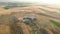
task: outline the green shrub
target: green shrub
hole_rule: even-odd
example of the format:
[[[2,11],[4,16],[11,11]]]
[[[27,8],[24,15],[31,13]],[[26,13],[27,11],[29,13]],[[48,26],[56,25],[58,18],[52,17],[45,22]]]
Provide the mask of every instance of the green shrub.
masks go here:
[[[9,8],[8,7],[4,7],[4,9],[8,10]]]

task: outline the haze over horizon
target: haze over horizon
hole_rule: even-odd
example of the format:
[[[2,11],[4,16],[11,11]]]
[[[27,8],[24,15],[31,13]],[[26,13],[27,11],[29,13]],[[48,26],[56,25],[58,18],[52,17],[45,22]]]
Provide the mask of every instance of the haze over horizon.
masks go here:
[[[0,2],[28,2],[40,4],[42,3],[43,4],[50,4],[55,5],[53,7],[57,6],[58,8],[60,5],[60,0],[0,0]]]
[[[29,2],[38,3],[42,3],[53,4],[59,5],[60,4],[60,0],[0,0],[0,2]]]

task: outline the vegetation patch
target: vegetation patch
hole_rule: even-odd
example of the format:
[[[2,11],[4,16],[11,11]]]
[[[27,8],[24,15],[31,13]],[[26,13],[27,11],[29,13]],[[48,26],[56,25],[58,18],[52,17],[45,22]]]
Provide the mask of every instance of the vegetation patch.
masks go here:
[[[4,9],[8,10],[9,8],[8,7],[4,7]]]
[[[50,20],[50,24],[51,23],[58,27],[59,28],[60,28],[60,24],[57,22],[53,20]]]

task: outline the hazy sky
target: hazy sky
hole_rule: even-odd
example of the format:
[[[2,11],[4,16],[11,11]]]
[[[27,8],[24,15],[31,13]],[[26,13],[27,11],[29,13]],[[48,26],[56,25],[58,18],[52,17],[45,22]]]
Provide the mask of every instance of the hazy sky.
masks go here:
[[[41,3],[39,2],[45,3],[56,4],[60,4],[60,0],[0,0],[1,1],[5,2],[4,1],[6,2],[13,1],[11,2],[15,1],[24,2],[34,2]]]

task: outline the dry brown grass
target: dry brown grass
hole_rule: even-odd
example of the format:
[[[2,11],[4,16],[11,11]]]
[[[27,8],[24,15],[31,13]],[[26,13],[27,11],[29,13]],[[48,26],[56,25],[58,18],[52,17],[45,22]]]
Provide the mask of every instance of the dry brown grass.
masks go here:
[[[45,30],[49,32],[51,34],[55,34],[50,30],[48,29],[52,29],[55,30],[55,26],[49,23],[49,20],[52,19],[58,21],[56,22],[60,22],[60,20],[58,19],[56,19],[49,17],[41,15],[37,15],[37,14],[33,12],[41,13],[43,12],[41,11],[45,12],[47,12],[40,9],[38,8],[41,8],[48,11],[54,11],[56,9],[47,8],[39,6],[28,6],[30,7],[26,7],[21,9],[20,7],[12,8],[8,10],[6,10],[1,7],[0,8],[0,13],[1,11],[3,15],[11,14],[13,12],[23,12],[22,14],[18,15],[14,15],[17,19],[21,17],[22,19],[22,17],[27,15],[28,14],[24,14],[24,12],[28,13],[26,12],[31,12],[35,15],[32,15],[38,19],[38,22],[36,23],[39,28],[45,28]],[[0,34],[11,34],[10,31],[11,31],[10,26],[6,25],[10,23],[9,20],[8,16],[7,19],[6,18],[3,25],[0,25]],[[31,34],[30,28],[32,28],[30,26],[23,23],[19,23],[21,22],[17,23],[17,25],[16,26],[21,26],[21,27],[23,30],[24,34]],[[48,24],[48,26],[46,27],[43,26],[43,24]],[[13,26],[15,28],[17,27]],[[17,34],[16,31],[15,34]],[[40,12],[38,12],[38,11],[39,11]],[[31,15],[31,14],[30,13],[30,15]],[[16,30],[17,30],[18,29],[16,29]]]

